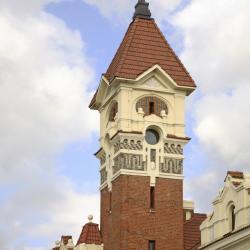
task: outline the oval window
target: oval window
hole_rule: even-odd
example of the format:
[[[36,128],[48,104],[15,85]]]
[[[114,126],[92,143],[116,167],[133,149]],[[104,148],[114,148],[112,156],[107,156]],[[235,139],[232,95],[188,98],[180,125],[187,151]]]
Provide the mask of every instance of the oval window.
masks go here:
[[[159,133],[156,131],[152,129],[148,129],[146,130],[146,134],[145,138],[147,143],[151,145],[154,145],[158,143],[160,138]]]

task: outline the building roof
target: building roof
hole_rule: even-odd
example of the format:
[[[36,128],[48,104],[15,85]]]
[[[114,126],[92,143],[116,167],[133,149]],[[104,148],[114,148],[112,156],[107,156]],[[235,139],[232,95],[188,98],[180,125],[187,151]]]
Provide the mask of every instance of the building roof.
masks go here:
[[[72,240],[72,236],[61,236],[61,240],[65,246],[66,245],[67,245],[69,240]]]
[[[164,36],[153,19],[147,19],[139,17],[136,17],[130,25],[120,46],[117,51],[107,71],[104,75],[110,82],[116,77],[131,79],[135,79],[144,72],[155,65],[159,65],[179,86],[192,87],[196,87],[195,83],[183,65],[166,40]]]
[[[184,249],[187,250],[197,250],[200,245],[201,240],[201,236],[200,227],[201,223],[206,219],[206,215],[205,214],[201,214],[195,213],[190,220],[186,221],[184,224]]]
[[[116,78],[122,78],[134,80],[143,73],[156,65],[159,65],[163,71],[167,73],[179,87],[188,87],[193,89],[197,86],[194,81],[184,66],[167,41],[153,18],[151,18],[151,13],[148,7],[149,3],[144,0],[139,0],[135,7],[135,11],[132,22],[130,24],[126,33],[114,57],[105,74],[103,74],[108,85]],[[97,90],[89,105],[90,109],[94,107],[96,102],[98,90]]]
[[[228,171],[227,174],[226,179],[228,175],[229,175],[234,178],[237,179],[244,179],[244,173],[243,172],[235,171]]]
[[[97,224],[90,222],[84,225],[81,233],[78,240],[77,245],[83,244],[83,243],[87,244],[91,244],[100,245],[102,244],[102,240],[100,231],[99,230],[98,224]]]

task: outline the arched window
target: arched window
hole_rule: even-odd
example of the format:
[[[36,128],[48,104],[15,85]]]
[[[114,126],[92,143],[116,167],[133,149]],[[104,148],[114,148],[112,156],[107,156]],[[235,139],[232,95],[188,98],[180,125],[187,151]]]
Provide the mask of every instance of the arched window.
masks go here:
[[[159,99],[159,98],[150,96],[152,97],[145,97],[141,99],[137,102],[136,107],[137,113],[140,107],[141,108],[142,108],[146,116],[153,114],[160,116],[161,116],[161,111],[164,110],[168,115],[168,109],[166,103]]]
[[[236,206],[232,205],[229,207],[229,229],[230,231],[234,231],[235,229],[236,222],[235,207]]]
[[[118,103],[116,102],[114,102],[111,107],[109,115],[109,121],[114,121],[115,119],[115,117],[118,111]]]

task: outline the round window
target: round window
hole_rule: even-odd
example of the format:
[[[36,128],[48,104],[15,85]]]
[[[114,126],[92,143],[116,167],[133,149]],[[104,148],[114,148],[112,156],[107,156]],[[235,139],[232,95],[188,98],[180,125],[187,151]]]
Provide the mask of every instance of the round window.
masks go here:
[[[147,131],[146,129],[146,134],[145,138],[147,143],[151,145],[154,145],[158,143],[160,138],[159,133],[156,131],[152,129],[148,129]]]

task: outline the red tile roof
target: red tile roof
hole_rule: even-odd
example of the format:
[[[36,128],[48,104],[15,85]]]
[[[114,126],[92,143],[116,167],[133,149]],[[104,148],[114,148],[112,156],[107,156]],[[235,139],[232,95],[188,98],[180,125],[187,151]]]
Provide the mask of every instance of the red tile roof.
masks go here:
[[[228,175],[229,175],[234,178],[239,179],[244,179],[244,173],[243,172],[235,171],[228,171],[227,173],[227,177],[226,175],[225,182]]]
[[[110,81],[116,77],[131,79],[135,79],[141,74],[156,64],[160,65],[162,69],[166,71],[179,86],[196,87],[195,83],[187,71],[166,40],[164,36],[153,19],[136,18],[130,25],[120,46],[105,75],[104,76]]]
[[[243,172],[233,171],[228,171],[228,175],[230,175],[234,178],[236,178],[243,179],[244,177],[244,176]]]
[[[78,240],[77,245],[82,244],[84,243],[89,244],[101,245],[102,243],[101,234],[99,230],[98,224],[96,224],[89,222],[91,223],[87,223],[83,228]]]
[[[184,223],[184,249],[187,250],[198,250],[199,245],[200,247],[201,237],[200,226],[202,222],[206,219],[206,215],[204,214],[194,214],[192,218]]]

